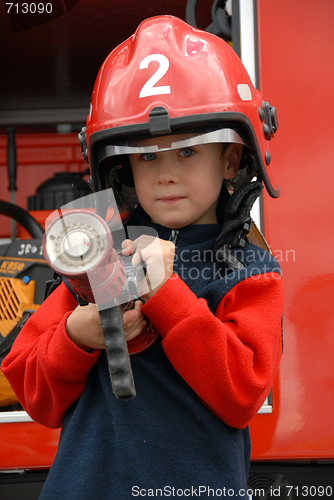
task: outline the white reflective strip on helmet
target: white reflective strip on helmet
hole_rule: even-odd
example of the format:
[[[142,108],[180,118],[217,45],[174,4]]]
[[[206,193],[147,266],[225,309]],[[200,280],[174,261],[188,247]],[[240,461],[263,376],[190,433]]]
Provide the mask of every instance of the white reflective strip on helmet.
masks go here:
[[[161,148],[156,144],[147,146],[125,145],[106,145],[102,154],[103,158],[119,155],[134,154],[143,154],[170,151],[198,145],[213,143],[236,143],[246,145],[236,130],[225,128],[206,133],[192,136],[185,139],[179,140],[171,143],[170,147]]]

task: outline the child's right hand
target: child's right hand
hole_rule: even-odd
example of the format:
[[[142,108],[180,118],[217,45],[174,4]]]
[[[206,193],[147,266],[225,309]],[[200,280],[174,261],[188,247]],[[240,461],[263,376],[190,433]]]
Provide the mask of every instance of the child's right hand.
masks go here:
[[[98,310],[96,304],[90,304],[83,306],[78,306],[67,319],[66,326],[66,330],[69,337],[78,347],[87,352],[93,349],[105,349],[104,339]],[[144,315],[141,311],[142,301],[135,301],[133,309],[126,311],[123,315],[123,320],[126,339],[128,341],[137,336],[142,330],[145,324]]]

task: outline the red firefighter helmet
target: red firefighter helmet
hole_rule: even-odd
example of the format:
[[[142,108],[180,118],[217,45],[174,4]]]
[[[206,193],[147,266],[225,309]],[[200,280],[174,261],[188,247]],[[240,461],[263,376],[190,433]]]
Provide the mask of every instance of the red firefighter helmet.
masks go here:
[[[127,153],[127,146],[136,141],[157,135],[199,133],[220,129],[228,129],[236,132],[236,137],[240,137],[253,159],[253,169],[272,197],[279,197],[279,189],[273,177],[268,142],[274,135],[278,127],[275,108],[264,102],[261,93],[253,86],[249,76],[238,56],[228,44],[216,36],[190,26],[183,21],[172,16],[158,16],[143,21],[134,34],[111,52],[102,65],[97,77],[92,95],[90,111],[85,129],[79,134],[85,158],[90,162],[93,190],[97,191],[106,187],[105,176],[106,158],[117,155],[117,161],[113,166],[122,165],[122,152]],[[113,151],[108,153],[108,145],[116,145]]]

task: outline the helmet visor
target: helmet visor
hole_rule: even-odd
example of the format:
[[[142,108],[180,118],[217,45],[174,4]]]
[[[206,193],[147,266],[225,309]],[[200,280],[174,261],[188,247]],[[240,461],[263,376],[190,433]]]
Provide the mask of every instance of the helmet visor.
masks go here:
[[[194,134],[188,135],[185,139],[173,140],[173,136],[170,137],[170,146],[166,147],[160,148],[158,144],[140,145],[138,139],[127,143],[111,145],[107,144],[101,147],[98,153],[98,164],[108,158],[125,155],[135,154],[160,153],[172,150],[176,150],[198,145],[217,143],[237,143],[247,146],[242,138],[234,129],[224,128],[201,134]]]

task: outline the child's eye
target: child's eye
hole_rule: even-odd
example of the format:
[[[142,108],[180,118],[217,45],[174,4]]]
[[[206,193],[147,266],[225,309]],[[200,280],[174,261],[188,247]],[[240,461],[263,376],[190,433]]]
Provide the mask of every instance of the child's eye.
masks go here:
[[[195,152],[192,148],[185,148],[181,150],[179,154],[181,155],[179,156],[185,157],[189,157],[196,153]]]
[[[143,154],[139,157],[143,160],[149,162],[155,160],[157,157],[158,156],[154,153],[145,153],[147,154]]]

